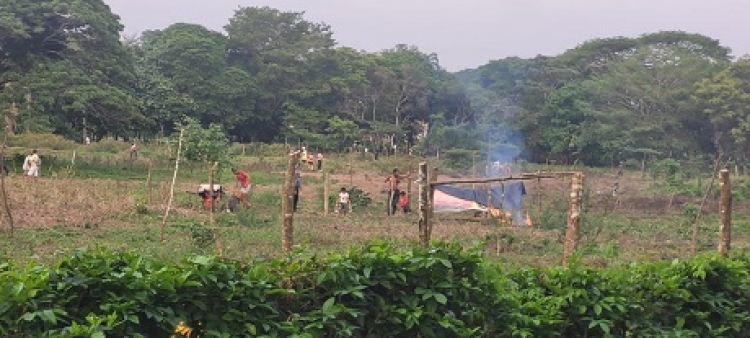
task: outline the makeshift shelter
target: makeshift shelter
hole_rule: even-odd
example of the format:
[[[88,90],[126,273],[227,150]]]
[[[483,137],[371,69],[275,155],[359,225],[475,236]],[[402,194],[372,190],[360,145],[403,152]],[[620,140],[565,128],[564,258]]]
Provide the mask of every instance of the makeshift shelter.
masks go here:
[[[488,189],[484,187],[478,188],[463,187],[451,185],[442,185],[435,187],[433,206],[434,212],[440,213],[459,212],[473,210],[487,212],[492,212],[492,209],[498,210],[502,210],[510,214],[514,223],[519,224],[524,224],[525,220],[522,213],[523,199],[526,194],[526,190],[523,182],[507,182]]]

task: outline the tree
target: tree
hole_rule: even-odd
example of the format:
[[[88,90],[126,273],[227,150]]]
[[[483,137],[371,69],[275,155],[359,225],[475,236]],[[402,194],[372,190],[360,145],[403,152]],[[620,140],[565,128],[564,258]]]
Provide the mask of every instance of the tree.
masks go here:
[[[229,141],[225,132],[221,126],[217,124],[212,124],[205,128],[196,120],[191,118],[186,118],[178,125],[178,129],[183,130],[183,156],[186,161],[211,165],[214,163],[228,163],[230,159],[229,145]]]
[[[229,37],[230,63],[254,75],[259,89],[257,111],[255,115],[262,118],[241,125],[251,138],[266,141],[270,141],[279,136],[284,128],[285,115],[296,106],[306,106],[297,102],[289,105],[290,100],[312,97],[325,84],[310,74],[314,69],[309,66],[333,47],[335,43],[329,26],[304,20],[302,12],[284,12],[267,7],[245,7],[238,9],[225,27]]]
[[[703,80],[696,85],[696,91],[693,99],[703,107],[703,111],[709,119],[712,131],[712,140],[719,154],[729,155],[747,161],[746,155],[748,148],[747,144],[750,134],[750,75],[750,59],[741,59],[712,77]]]
[[[118,18],[102,0],[80,0],[71,2],[59,0],[3,0],[3,14],[0,18],[0,72],[4,79],[1,87],[6,105],[21,102],[27,102],[17,116],[12,116],[5,125],[8,131],[30,130],[45,125],[53,131],[71,137],[84,127],[92,129],[97,137],[107,134],[128,134],[145,121],[135,107],[130,81],[133,75],[133,61],[118,39],[122,28]]]
[[[218,123],[238,137],[243,131],[237,126],[255,118],[253,114],[257,89],[254,79],[243,68],[232,66],[228,63],[228,40],[226,36],[199,25],[189,24],[175,24],[161,31],[150,31],[143,34],[134,51],[139,57],[143,65],[140,70],[140,88],[144,89],[144,112],[153,113],[150,117],[154,118],[159,126],[168,128],[180,119],[186,116],[196,119],[205,124]]]

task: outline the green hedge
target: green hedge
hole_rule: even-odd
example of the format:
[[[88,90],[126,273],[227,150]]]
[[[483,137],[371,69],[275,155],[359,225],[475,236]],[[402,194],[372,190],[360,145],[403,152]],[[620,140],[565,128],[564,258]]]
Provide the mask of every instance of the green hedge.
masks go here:
[[[506,270],[502,266],[486,263],[477,251],[465,251],[453,244],[440,244],[430,248],[397,253],[387,245],[377,243],[347,253],[320,257],[293,257],[249,264],[198,256],[177,265],[163,264],[131,252],[81,251],[49,268],[33,264],[21,267],[0,263],[0,337],[168,337],[180,321],[194,329],[194,336],[211,337],[263,336],[268,337],[491,337],[679,337],[745,337],[750,335],[750,281],[748,274],[750,259],[744,256],[726,260],[713,256],[700,256],[688,262],[680,261],[597,269],[574,264],[568,268]]]

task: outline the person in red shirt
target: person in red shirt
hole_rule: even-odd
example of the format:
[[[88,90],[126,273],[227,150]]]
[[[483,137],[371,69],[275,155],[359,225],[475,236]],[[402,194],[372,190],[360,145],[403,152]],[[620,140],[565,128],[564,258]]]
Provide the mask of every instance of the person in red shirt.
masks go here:
[[[239,195],[237,196],[240,201],[245,208],[249,208],[250,204],[248,198],[250,193],[251,187],[250,176],[243,170],[239,170],[233,168],[232,171],[235,176],[237,184],[236,185],[239,191]]]
[[[401,191],[400,194],[399,201],[398,203],[400,208],[404,214],[410,212],[409,199],[405,191]]]

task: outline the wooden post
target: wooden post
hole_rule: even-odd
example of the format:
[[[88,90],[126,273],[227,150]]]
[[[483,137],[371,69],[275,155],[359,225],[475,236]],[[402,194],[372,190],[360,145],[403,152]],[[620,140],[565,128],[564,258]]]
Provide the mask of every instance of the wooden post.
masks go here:
[[[471,169],[472,171],[472,175],[471,175],[473,178],[477,178],[478,176],[476,165],[476,158],[477,154],[475,150],[473,153],[472,151],[472,165]],[[474,183],[472,183],[472,189],[476,190],[476,184]]]
[[[408,197],[409,203],[410,205],[411,203],[412,189],[412,176],[413,170],[411,161],[411,157],[409,157],[408,166],[408,172],[406,196]]]
[[[166,210],[162,222],[160,236],[161,242],[165,241],[165,231],[166,221],[168,217],[174,197],[174,189],[177,177],[179,166],[184,131],[180,130],[178,141],[178,145],[173,176],[170,188],[170,192]]]
[[[350,182],[350,186],[353,186],[353,164],[354,150],[353,147],[349,154],[349,170]]]
[[[720,187],[720,218],[721,222],[720,227],[720,241],[718,250],[722,257],[727,257],[731,242],[731,210],[732,200],[730,180],[729,170],[724,169],[720,171],[719,185]]]
[[[493,208],[492,201],[492,183],[485,183],[485,188],[487,192],[487,209],[486,218],[491,218],[491,209]]]
[[[328,172],[324,172],[324,190],[323,195],[324,211],[324,215],[328,215],[329,213],[329,206],[330,184],[330,176]]]
[[[430,185],[429,194],[428,199],[429,197],[429,218],[430,222],[427,223],[426,232],[426,241],[425,245],[429,245],[431,238],[432,231],[434,223],[434,200],[435,186]],[[429,179],[431,183],[432,182],[436,182],[439,174],[439,169],[437,164],[433,169]]]
[[[576,251],[580,234],[580,223],[582,208],[583,175],[580,171],[572,176],[571,183],[570,202],[567,221],[567,227],[564,245],[564,251],[563,264],[567,266],[569,257]]]
[[[219,163],[218,162],[209,163],[209,193],[211,198],[210,202],[210,209],[209,222],[211,229],[212,237],[217,248],[218,255],[223,257],[223,248],[218,235],[218,228],[216,227],[215,216],[216,202],[216,198],[214,186],[215,178],[215,173]]]
[[[541,220],[543,216],[543,206],[542,193],[541,188],[542,190],[541,183],[541,178],[537,178],[537,191],[538,211],[538,215],[536,219]]]
[[[427,241],[426,236],[426,230],[430,222],[429,215],[430,217],[429,207],[430,202],[429,195],[430,187],[428,183],[428,167],[426,162],[421,162],[419,165],[419,174],[418,178],[419,182],[419,198],[418,202],[419,210],[419,237],[420,243],[424,245]]]
[[[712,172],[711,179],[705,191],[700,203],[698,212],[695,217],[693,221],[692,238],[692,250],[695,255],[698,249],[698,238],[700,227],[699,221],[703,213],[703,210],[709,196],[713,188],[714,183],[719,173],[718,169],[720,165],[723,155],[719,154],[716,159],[713,168]]]
[[[146,186],[148,194],[148,200],[149,206],[151,206],[153,202],[152,201],[152,161],[150,160],[149,159],[147,163],[148,167],[148,171],[147,175]]]
[[[293,208],[294,192],[295,168],[299,161],[299,151],[288,155],[288,163],[285,178],[282,200],[282,250],[285,254],[292,250],[293,243]]]

